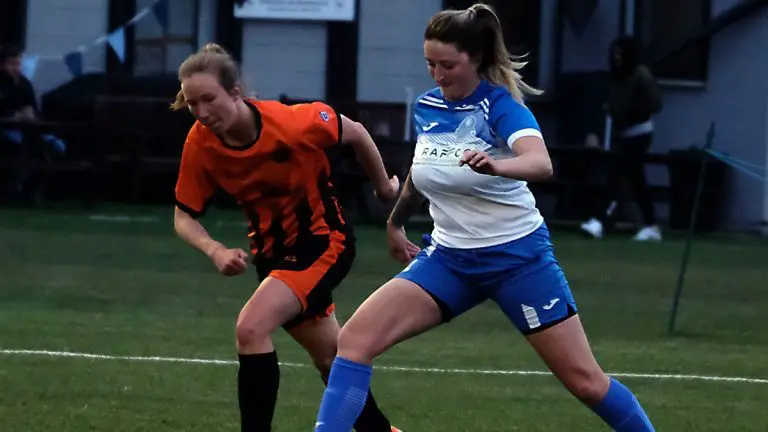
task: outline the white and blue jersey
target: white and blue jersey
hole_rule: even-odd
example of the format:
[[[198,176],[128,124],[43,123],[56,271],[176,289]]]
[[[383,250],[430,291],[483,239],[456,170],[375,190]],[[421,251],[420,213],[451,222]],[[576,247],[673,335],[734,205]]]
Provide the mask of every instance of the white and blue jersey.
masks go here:
[[[421,95],[416,101],[414,108],[414,125],[417,138],[411,173],[412,180],[416,188],[430,203],[430,214],[434,222],[433,239],[439,244],[453,248],[475,248],[501,244],[524,236],[536,230],[543,222],[533,195],[523,181],[477,173],[467,166],[459,166],[459,160],[466,151],[476,150],[486,152],[495,159],[514,157],[512,146],[517,139],[530,136],[542,137],[538,122],[526,107],[514,100],[507,89],[483,81],[473,94],[459,102],[450,102],[444,99],[439,88]]]
[[[516,157],[512,145],[522,137],[543,137],[534,115],[525,106],[515,100],[506,88],[483,81],[471,95],[461,101],[447,101],[439,88],[423,94],[416,100],[413,113],[417,137],[411,172],[411,178],[417,190],[429,200],[434,227],[431,237],[433,244],[423,249],[397,277],[414,282],[430,294],[441,308],[444,320],[448,321],[487,299],[495,301],[521,332],[527,334],[550,327],[575,314],[576,305],[565,277],[555,257],[548,230],[538,209],[533,195],[524,181],[476,173],[467,166],[458,166],[465,151],[482,150],[495,159]]]

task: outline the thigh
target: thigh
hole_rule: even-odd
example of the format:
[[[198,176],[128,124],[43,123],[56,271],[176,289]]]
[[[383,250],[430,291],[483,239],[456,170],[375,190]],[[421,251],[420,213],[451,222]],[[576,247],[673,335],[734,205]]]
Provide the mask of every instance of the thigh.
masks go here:
[[[539,332],[556,325],[577,313],[577,307],[568,282],[551,249],[542,252],[536,258],[514,270],[509,272],[508,276],[501,279],[493,288],[490,295],[521,333],[528,335]]]
[[[351,241],[347,241],[330,238],[325,242],[303,245],[295,248],[297,254],[284,256],[268,270],[269,277],[280,280],[293,291],[301,306],[301,310],[293,317],[284,323],[283,327],[288,330],[309,320],[315,320],[328,317],[335,309],[331,292],[340,284],[350,271],[356,254],[354,245]]]
[[[371,364],[375,358],[394,345],[424,332],[441,324],[443,320],[441,310],[433,297],[415,283],[405,279],[395,278],[386,283],[367,298],[342,328],[339,339],[338,356],[358,363]]]
[[[291,337],[299,343],[307,352],[317,367],[329,370],[337,351],[337,345],[340,329],[339,324],[334,313],[328,314],[328,316],[305,321],[292,327],[287,330]]]
[[[262,282],[241,310],[237,322],[238,331],[251,332],[267,335],[273,333],[276,329],[301,312],[302,308],[301,303],[292,289],[279,279],[267,277]]]
[[[593,355],[586,335],[578,316],[574,316],[544,331],[526,336],[529,342],[552,371],[557,375],[557,371],[564,369],[568,365],[581,365],[580,369],[593,369],[599,367]]]
[[[590,405],[596,404],[604,397],[610,385],[609,378],[604,374],[591,349],[578,314],[544,331],[526,336],[528,341],[551,371],[570,391],[584,402]]]
[[[644,176],[645,158],[650,148],[652,140],[652,134],[644,134],[638,136],[625,138],[625,149],[624,151],[628,160],[627,165],[630,167],[631,171],[630,175],[636,175],[639,173]]]
[[[447,322],[457,317],[485,300],[484,293],[467,283],[468,276],[459,273],[458,269],[448,265],[442,255],[443,253],[434,246],[429,246],[420,252],[408,266],[395,277],[409,281],[420,287],[430,295],[440,308],[443,321]]]
[[[645,156],[649,149],[651,141],[651,135],[646,134],[644,135],[629,137],[622,137],[617,143],[616,149],[617,155],[617,161],[616,165],[617,169],[621,171],[623,175],[627,177],[631,175],[631,171],[635,170],[638,166],[643,168]]]

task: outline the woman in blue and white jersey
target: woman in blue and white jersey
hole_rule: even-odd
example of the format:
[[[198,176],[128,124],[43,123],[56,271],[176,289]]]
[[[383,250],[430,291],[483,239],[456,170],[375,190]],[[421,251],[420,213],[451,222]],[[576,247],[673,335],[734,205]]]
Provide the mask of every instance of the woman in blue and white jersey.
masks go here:
[[[357,310],[341,331],[338,351],[314,429],[319,432],[348,432],[363,406],[371,378],[373,359],[394,345],[446,322],[487,300],[495,301],[565,387],[616,431],[654,431],[653,426],[631,390],[604,373],[592,354],[568,283],[555,256],[548,229],[525,182],[543,180],[552,175],[552,165],[537,121],[523,103],[523,95],[540,93],[523,82],[518,72],[524,64],[513,61],[505,48],[500,22],[491,8],[479,3],[467,9],[442,11],[432,18],[426,28],[424,49],[429,71],[439,86],[419,97],[414,106],[414,119],[417,141],[412,167],[402,193],[387,224],[390,253],[408,267],[370,296]],[[429,202],[434,225],[432,245],[421,250],[407,240],[403,226],[423,195]]]

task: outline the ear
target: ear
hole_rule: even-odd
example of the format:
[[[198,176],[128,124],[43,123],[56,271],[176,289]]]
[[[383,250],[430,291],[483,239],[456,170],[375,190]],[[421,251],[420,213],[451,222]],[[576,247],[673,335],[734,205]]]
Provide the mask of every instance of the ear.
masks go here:
[[[243,98],[243,94],[242,89],[239,85],[235,85],[230,92],[230,94],[233,98],[235,101],[239,100]]]
[[[482,54],[480,54],[473,56],[469,57],[469,63],[474,67],[478,74],[482,73],[484,69],[484,65],[483,64],[484,58]]]

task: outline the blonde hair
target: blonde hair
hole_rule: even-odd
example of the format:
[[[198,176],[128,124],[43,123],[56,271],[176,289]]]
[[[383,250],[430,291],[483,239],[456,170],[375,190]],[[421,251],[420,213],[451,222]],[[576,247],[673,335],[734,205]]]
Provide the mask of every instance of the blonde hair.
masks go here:
[[[180,81],[186,78],[197,73],[211,73],[215,75],[224,89],[228,92],[232,91],[236,87],[242,87],[240,72],[238,65],[229,53],[222,47],[215,43],[208,43],[197,52],[189,56],[180,66],[178,72],[178,77]],[[178,91],[175,101],[171,105],[171,109],[175,110],[179,110],[187,108],[187,102],[181,90]]]
[[[501,23],[493,8],[487,4],[477,3],[464,10],[444,10],[433,16],[428,23],[424,35],[424,40],[434,40],[455,45],[458,50],[466,53],[472,58],[477,60],[479,65],[478,70],[479,75],[493,84],[506,87],[515,99],[522,103],[527,95],[540,95],[544,91],[534,88],[525,82],[519,72],[528,62],[520,61],[522,57],[510,55],[506,48]]]

